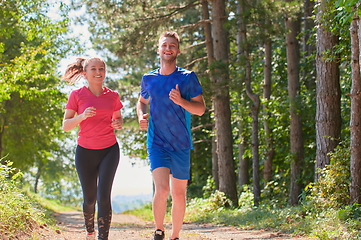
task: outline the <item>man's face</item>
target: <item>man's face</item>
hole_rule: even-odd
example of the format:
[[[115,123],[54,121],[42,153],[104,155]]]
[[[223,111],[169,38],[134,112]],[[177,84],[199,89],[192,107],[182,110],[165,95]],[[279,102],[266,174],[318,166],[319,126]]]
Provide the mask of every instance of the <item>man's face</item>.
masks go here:
[[[179,45],[176,39],[172,37],[162,37],[159,42],[159,46],[157,52],[159,55],[161,60],[170,62],[175,61],[177,56],[180,52]]]

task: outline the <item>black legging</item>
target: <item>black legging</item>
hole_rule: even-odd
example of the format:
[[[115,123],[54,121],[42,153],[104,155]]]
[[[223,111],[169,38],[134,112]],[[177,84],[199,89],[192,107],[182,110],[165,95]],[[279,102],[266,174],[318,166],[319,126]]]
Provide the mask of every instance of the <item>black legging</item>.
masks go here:
[[[95,204],[98,203],[98,239],[107,240],[108,238],[112,214],[111,203],[111,191],[114,178],[119,161],[120,156],[118,142],[109,148],[97,150],[89,149],[84,148],[78,145],[76,149],[75,162],[76,167],[82,188],[83,192],[83,210],[87,232],[94,232],[94,222]]]

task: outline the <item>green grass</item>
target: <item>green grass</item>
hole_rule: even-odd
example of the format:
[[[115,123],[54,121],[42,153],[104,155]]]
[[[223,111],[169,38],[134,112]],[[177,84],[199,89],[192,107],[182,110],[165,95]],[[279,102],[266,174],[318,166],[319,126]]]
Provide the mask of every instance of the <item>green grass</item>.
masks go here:
[[[189,201],[186,214],[185,221],[228,225],[246,229],[266,229],[289,234],[309,236],[324,240],[343,239],[361,239],[361,205],[355,204],[351,206],[339,207],[321,207],[324,202],[320,197],[312,200],[305,200],[303,204],[293,207],[281,207],[280,203],[264,202],[258,207],[253,206],[253,195],[249,190],[241,194],[238,208],[226,208],[231,204],[223,193],[217,191],[206,198],[195,198]],[[80,209],[65,207],[59,202],[43,198],[36,194],[18,188],[17,174],[13,174],[11,167],[0,165],[0,239],[10,239],[25,238],[31,240],[36,240],[40,239],[36,232],[39,227],[46,224],[50,228],[57,228],[55,221],[51,215],[52,212],[71,211],[80,211]],[[142,219],[149,221],[153,220],[151,203],[142,208],[124,212],[137,216]],[[169,201],[166,222],[170,221],[169,209],[170,205]]]
[[[38,195],[19,188],[18,178],[21,177],[21,173],[12,168],[11,167],[11,162],[6,165],[0,165],[0,239],[16,239],[20,238],[33,239],[41,239],[37,235],[36,230],[45,225],[47,226],[56,228],[55,221],[50,213],[58,211],[64,211],[75,210],[72,208],[64,207],[59,203],[42,198]]]
[[[134,215],[146,221],[153,221],[152,206],[152,204],[150,203],[146,204],[145,204],[142,208],[130,210],[124,211],[123,214],[127,214]]]
[[[46,226],[53,229],[57,229],[56,223],[55,219],[51,215],[51,213],[61,211],[73,211],[78,210],[70,207],[65,207],[54,201],[45,199],[36,194],[28,192],[23,192],[19,189],[12,189],[12,191],[2,191],[0,194],[0,217],[0,239],[15,239],[26,236],[26,239],[39,239],[39,237],[36,230],[43,226]]]
[[[252,202],[243,202],[241,207],[235,209],[225,208],[220,200],[223,196],[215,196],[217,193],[206,199],[192,199],[188,204],[185,219],[185,221],[227,225],[245,229],[266,229],[296,236],[308,236],[317,239],[327,240],[342,239],[361,239],[361,223],[358,214],[361,213],[361,209],[358,205],[352,209],[341,210],[339,209],[322,209],[306,205],[301,205],[293,207],[278,207],[271,204],[254,207]],[[149,204],[140,209],[132,210],[126,213],[135,215],[145,220],[153,220],[152,216],[151,205]],[[167,213],[167,221],[169,221],[169,210]],[[356,214],[358,217],[351,217]]]

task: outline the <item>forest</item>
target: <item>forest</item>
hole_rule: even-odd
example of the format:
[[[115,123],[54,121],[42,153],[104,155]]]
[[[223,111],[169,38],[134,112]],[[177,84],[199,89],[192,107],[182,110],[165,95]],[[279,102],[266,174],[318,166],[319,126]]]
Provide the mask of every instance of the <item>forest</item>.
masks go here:
[[[69,205],[78,204],[79,188],[73,162],[73,144],[69,139],[75,138],[74,133],[66,133],[60,130],[67,96],[63,91],[65,84],[59,80],[62,73],[57,70],[61,60],[71,55],[82,55],[87,49],[73,33],[77,31],[71,23],[86,24],[91,34],[90,40],[95,51],[107,62],[109,74],[106,85],[118,91],[125,106],[123,130],[117,134],[124,153],[136,161],[146,161],[145,132],[139,129],[135,109],[135,105],[140,89],[140,81],[143,74],[160,66],[156,51],[159,34],[165,30],[175,30],[181,37],[181,53],[178,58],[178,65],[196,73],[202,85],[208,111],[201,117],[192,117],[194,147],[192,151],[191,176],[188,189],[189,198],[201,197],[218,190],[229,198],[233,207],[238,207],[240,194],[247,189],[252,189],[254,206],[270,201],[280,204],[298,205],[309,196],[319,195],[326,204],[342,206],[361,203],[360,193],[361,179],[361,97],[360,54],[361,42],[361,8],[358,0],[295,0],[228,0],[159,1],[155,0],[88,0],[57,1],[33,0],[0,0],[0,156],[3,163],[9,159],[23,174],[23,181],[43,196],[61,200]]]

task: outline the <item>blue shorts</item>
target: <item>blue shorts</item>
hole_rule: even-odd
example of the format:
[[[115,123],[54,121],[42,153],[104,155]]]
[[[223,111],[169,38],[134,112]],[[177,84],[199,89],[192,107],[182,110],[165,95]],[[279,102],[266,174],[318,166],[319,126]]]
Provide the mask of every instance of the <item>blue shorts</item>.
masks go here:
[[[170,169],[170,174],[172,174],[174,178],[180,179],[182,180],[186,180],[190,179],[190,150],[171,151],[163,149],[155,148],[148,148],[148,156],[150,161],[150,165],[151,171],[157,168],[161,167],[165,167]]]

